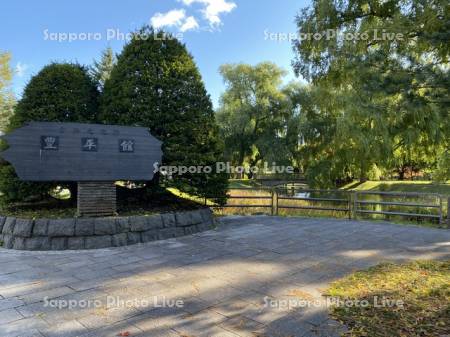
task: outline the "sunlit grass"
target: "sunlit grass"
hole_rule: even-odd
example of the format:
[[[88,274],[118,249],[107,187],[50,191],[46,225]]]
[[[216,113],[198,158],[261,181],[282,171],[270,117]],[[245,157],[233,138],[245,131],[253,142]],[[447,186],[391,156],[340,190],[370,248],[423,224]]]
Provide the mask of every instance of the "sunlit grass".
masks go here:
[[[272,194],[270,190],[266,189],[235,189],[237,188],[228,190],[228,194],[230,197],[227,202],[227,207],[219,208],[214,211],[220,215],[240,215],[263,214],[271,214],[272,204],[271,198]],[[266,207],[233,207],[233,205],[260,206],[264,205]],[[232,198],[237,196],[248,197],[244,199]],[[249,197],[255,197],[253,198],[247,198]]]
[[[402,337],[437,336],[443,336],[450,333],[450,261],[441,262],[431,261],[420,261],[399,265],[387,263],[376,266],[364,271],[357,272],[331,284],[326,295],[343,300],[348,299],[352,300],[367,301],[368,307],[356,306],[352,307],[338,306],[331,309],[334,317],[348,326],[350,330],[347,336],[356,337],[368,336],[373,337],[381,336]],[[394,306],[387,305],[379,307],[375,305],[375,297],[379,305],[383,299],[389,299]],[[404,305],[396,305],[400,303],[391,301],[402,301]]]
[[[50,195],[55,198],[61,200],[67,200],[71,197],[70,190],[68,189],[58,187],[51,191],[50,190]]]
[[[171,192],[173,194],[178,197],[196,202],[200,204],[205,204],[205,198],[203,198],[193,195],[183,192],[176,188],[167,188],[167,191]],[[206,200],[206,205],[212,206],[215,204],[211,201],[209,200]]]
[[[344,186],[340,189],[359,191],[372,191],[395,192],[404,192],[435,193],[442,194],[450,196],[450,181],[444,184],[438,184],[431,181],[367,181],[361,184],[355,181]]]

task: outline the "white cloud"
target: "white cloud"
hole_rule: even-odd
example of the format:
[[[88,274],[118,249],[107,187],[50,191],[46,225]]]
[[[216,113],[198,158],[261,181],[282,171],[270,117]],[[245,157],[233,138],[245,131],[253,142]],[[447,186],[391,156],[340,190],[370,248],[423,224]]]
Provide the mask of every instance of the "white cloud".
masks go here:
[[[202,11],[203,15],[208,22],[212,26],[216,26],[221,24],[220,14],[224,13],[228,13],[238,6],[233,1],[222,0],[179,0],[184,4],[188,6],[194,3],[201,3],[206,7]]]
[[[27,64],[23,64],[20,62],[16,63],[15,72],[18,77],[22,77],[24,76],[26,71],[29,67]]]
[[[156,13],[150,20],[152,26],[157,29],[160,28],[167,26],[180,26],[186,14],[184,9],[175,9],[165,13]]]
[[[182,32],[186,32],[186,31],[199,28],[199,25],[196,19],[192,16],[191,16],[187,18],[186,19],[185,21],[180,28],[181,33]]]
[[[150,22],[153,27],[157,29],[165,27],[175,27],[179,28],[181,32],[197,29],[199,28],[199,24],[196,18],[192,16],[187,17],[185,9],[173,9],[165,13],[157,13],[151,17]],[[213,28],[221,25],[222,23],[220,16],[225,13],[231,12],[238,5],[230,0],[177,0],[185,6],[189,6],[195,3],[199,3],[202,7],[201,12],[204,18],[209,24]]]

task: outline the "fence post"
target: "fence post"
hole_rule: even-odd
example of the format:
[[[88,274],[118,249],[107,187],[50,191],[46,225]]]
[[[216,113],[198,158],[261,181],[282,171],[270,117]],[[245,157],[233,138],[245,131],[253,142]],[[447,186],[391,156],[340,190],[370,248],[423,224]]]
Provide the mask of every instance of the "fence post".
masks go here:
[[[348,217],[350,221],[352,218],[352,193],[350,190],[348,193]]]
[[[447,228],[450,229],[450,197],[448,197],[447,204]]]
[[[278,193],[276,189],[275,190],[274,194],[275,198],[275,215],[279,216],[277,215],[279,215],[278,206]]]
[[[271,191],[271,216],[275,215],[274,214],[274,188],[272,188]]]
[[[359,193],[355,191],[353,194],[353,216],[352,218],[356,220],[357,220],[357,203],[358,199],[357,194]]]

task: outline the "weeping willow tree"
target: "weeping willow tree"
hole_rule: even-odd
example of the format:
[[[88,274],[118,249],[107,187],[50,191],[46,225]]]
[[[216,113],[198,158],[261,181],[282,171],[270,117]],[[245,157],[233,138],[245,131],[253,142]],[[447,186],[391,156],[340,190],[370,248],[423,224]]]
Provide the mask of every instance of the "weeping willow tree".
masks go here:
[[[259,165],[264,161],[269,163],[275,162],[279,165],[288,164],[290,152],[287,143],[287,123],[289,115],[287,91],[282,87],[282,81],[285,71],[274,64],[269,62],[264,62],[254,66],[247,64],[225,64],[220,67],[220,71],[226,85],[226,90],[221,97],[220,106],[216,113],[216,118],[221,128],[221,132],[226,145],[226,155],[234,164],[239,166],[248,165],[253,167]]]
[[[310,154],[309,177],[315,182],[332,184],[337,179],[351,176],[366,179],[374,165],[390,170],[400,171],[406,166],[416,166],[421,169],[435,169],[443,153],[448,153],[450,135],[448,57],[450,32],[448,28],[448,3],[444,1],[403,0],[399,1],[346,1],[316,0],[297,16],[297,25],[302,37],[328,33],[328,37],[302,39],[295,43],[296,56],[293,69],[314,85],[313,91],[322,93],[305,109],[312,119],[304,121],[303,128],[307,135],[306,143],[311,145],[306,151]]]

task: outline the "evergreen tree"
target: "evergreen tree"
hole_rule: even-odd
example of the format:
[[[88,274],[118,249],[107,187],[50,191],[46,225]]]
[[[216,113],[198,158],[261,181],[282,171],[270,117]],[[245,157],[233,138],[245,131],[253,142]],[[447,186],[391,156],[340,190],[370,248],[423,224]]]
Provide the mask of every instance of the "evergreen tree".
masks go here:
[[[117,61],[116,55],[114,53],[111,47],[108,47],[102,52],[100,61],[94,61],[93,65],[90,69],[90,73],[93,78],[98,84],[99,89],[102,89],[107,79],[109,79],[113,68]]]
[[[94,82],[88,74],[87,69],[77,64],[54,63],[44,67],[39,73],[32,78],[25,88],[22,99],[18,103],[8,126],[8,131],[23,126],[26,122],[35,121],[76,122],[96,122],[98,103],[98,91]],[[3,193],[3,199],[8,202],[25,200],[30,197],[46,198],[51,190],[57,186],[70,187],[72,199],[76,200],[76,184],[46,183],[39,183],[23,182],[18,179],[13,169],[10,165],[1,166],[0,175],[0,189]]]
[[[192,56],[187,52],[186,47],[177,40],[169,38],[162,32],[157,33],[156,38],[152,28],[144,27],[124,48],[118,57],[117,64],[113,69],[110,77],[105,83],[101,104],[100,120],[105,123],[125,125],[136,125],[148,127],[151,133],[163,142],[163,165],[204,166],[215,165],[215,162],[221,160],[223,149],[218,134],[218,128],[215,122],[212,105]],[[213,194],[217,196],[219,201],[223,201],[227,184],[227,175],[211,173],[212,174],[191,174],[175,175],[169,184],[187,192],[203,197]]]

